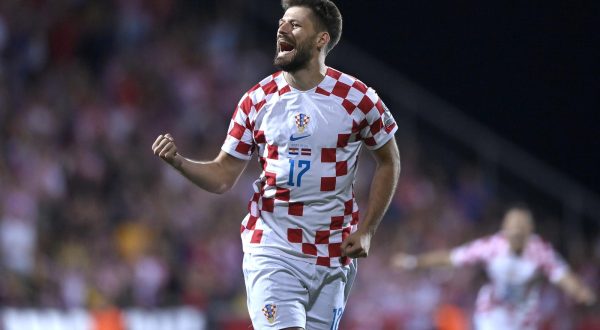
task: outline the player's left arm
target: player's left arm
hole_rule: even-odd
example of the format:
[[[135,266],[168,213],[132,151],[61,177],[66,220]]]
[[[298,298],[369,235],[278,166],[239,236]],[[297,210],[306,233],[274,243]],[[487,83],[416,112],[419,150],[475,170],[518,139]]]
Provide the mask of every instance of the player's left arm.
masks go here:
[[[596,301],[596,296],[592,289],[585,284],[570,268],[560,255],[553,249],[551,245],[546,244],[541,254],[541,262],[542,270],[550,281],[559,287],[562,291],[576,302],[581,304],[590,305],[594,304]]]
[[[575,274],[571,271],[567,271],[558,281],[556,284],[560,288],[577,303],[587,305],[593,305],[596,301],[596,296],[592,289],[588,286]]]
[[[358,230],[346,238],[342,243],[341,247],[343,255],[354,258],[361,257],[367,257],[369,251],[371,238],[375,233],[379,224],[389,205],[392,197],[395,191],[400,171],[400,157],[398,147],[393,137],[380,148],[372,151],[376,162],[376,167],[372,181],[368,201],[368,205],[364,217],[359,224]]]

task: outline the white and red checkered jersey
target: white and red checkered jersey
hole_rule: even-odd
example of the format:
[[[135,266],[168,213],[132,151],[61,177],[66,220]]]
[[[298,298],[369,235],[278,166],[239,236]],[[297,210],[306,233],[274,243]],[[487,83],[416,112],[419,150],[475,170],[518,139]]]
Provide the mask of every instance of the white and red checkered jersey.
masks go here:
[[[247,160],[256,152],[263,171],[254,185],[255,192],[249,204],[249,213],[242,222],[241,230],[244,252],[255,253],[273,253],[273,247],[291,257],[330,267],[348,264],[351,260],[341,257],[340,243],[357,228],[359,212],[353,191],[358,155],[362,144],[373,150],[381,147],[390,140],[397,129],[394,119],[375,91],[350,75],[328,68],[325,78],[315,88],[305,91],[296,90],[287,83],[281,71],[271,75],[249,90],[241,99],[232,118],[222,150],[235,157]]]
[[[511,251],[507,238],[501,232],[491,236],[479,239],[458,247],[451,251],[451,261],[456,266],[460,266],[479,263],[483,264],[489,279],[489,283],[481,288],[477,300],[476,312],[481,312],[502,306],[513,309],[518,305],[521,313],[526,311],[530,313],[529,318],[523,318],[524,322],[534,320],[539,297],[538,283],[542,276],[546,277],[552,284],[557,282],[568,272],[568,267],[551,245],[543,240],[537,235],[530,236],[522,253],[518,255]]]

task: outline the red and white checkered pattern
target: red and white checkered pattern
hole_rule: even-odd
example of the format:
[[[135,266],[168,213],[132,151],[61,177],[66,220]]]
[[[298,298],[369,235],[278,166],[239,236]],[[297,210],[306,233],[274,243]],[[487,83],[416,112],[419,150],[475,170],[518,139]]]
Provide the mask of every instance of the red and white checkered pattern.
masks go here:
[[[240,101],[233,116],[222,150],[238,158],[248,160],[255,150],[263,171],[254,185],[255,192],[249,204],[249,212],[241,225],[241,234],[245,252],[258,253],[279,249],[292,258],[309,260],[319,265],[333,267],[350,263],[350,259],[341,257],[340,245],[343,239],[356,230],[359,215],[352,188],[357,167],[357,158],[362,144],[371,149],[377,149],[389,141],[397,129],[395,122],[375,92],[353,77],[329,68],[323,81],[310,91],[299,91],[289,87],[281,71],[266,78],[247,92]]]
[[[494,235],[476,240],[451,250],[451,260],[455,266],[460,266],[480,263],[484,265],[490,281],[488,285],[483,286],[478,295],[476,312],[483,315],[495,309],[505,309],[509,311],[515,309],[515,301],[519,304],[518,309],[528,312],[523,314],[529,316],[522,319],[522,322],[530,322],[538,318],[537,310],[539,295],[536,285],[539,275],[543,275],[554,283],[558,282],[568,270],[568,266],[554,250],[550,244],[544,241],[538,235],[533,235],[529,238],[524,250],[520,256],[511,252],[508,240],[501,232]],[[506,315],[512,315],[512,311]]]

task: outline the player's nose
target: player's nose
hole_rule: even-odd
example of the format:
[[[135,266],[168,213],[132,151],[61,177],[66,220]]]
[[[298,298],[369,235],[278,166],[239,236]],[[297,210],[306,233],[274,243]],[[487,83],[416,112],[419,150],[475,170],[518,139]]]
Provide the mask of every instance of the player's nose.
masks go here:
[[[288,22],[283,22],[279,27],[277,31],[279,37],[280,34],[289,34],[291,30],[292,25]]]

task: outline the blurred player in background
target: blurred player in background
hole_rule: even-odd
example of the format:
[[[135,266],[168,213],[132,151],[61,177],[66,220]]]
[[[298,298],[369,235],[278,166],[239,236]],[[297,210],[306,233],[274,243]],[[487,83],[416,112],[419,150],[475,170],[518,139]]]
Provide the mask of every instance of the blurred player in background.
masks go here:
[[[222,193],[233,187],[255,150],[263,171],[253,187],[255,192],[249,204],[249,212],[242,222],[241,233],[245,255],[243,265],[249,313],[255,329],[337,329],[356,273],[355,258],[368,256],[371,240],[394,192],[400,169],[399,153],[394,138],[397,127],[393,117],[374,91],[355,78],[325,65],[326,56],[341,38],[342,18],[336,5],[328,0],[290,0],[282,2],[284,12],[277,31],[275,65],[280,71],[264,79],[243,96],[234,113],[221,153],[213,161],[196,161],[180,156],[171,134],[160,135],[152,146],[153,152],[195,184],[209,192]],[[359,225],[359,214],[353,191],[359,151],[363,144],[373,152],[377,165],[372,182],[366,213]]]
[[[482,263],[490,281],[480,289],[476,304],[474,322],[477,330],[493,329],[510,330],[538,329],[540,316],[538,311],[540,295],[539,288],[540,280],[545,277],[578,303],[588,305],[594,304],[596,300],[594,292],[578,278],[550,245],[533,232],[534,226],[532,213],[526,206],[515,206],[508,209],[504,217],[501,231],[491,236],[478,239],[448,251],[440,251],[427,253],[417,256],[399,253],[393,257],[392,264],[396,267],[407,270],[424,269],[440,266],[449,266],[458,267]]]

